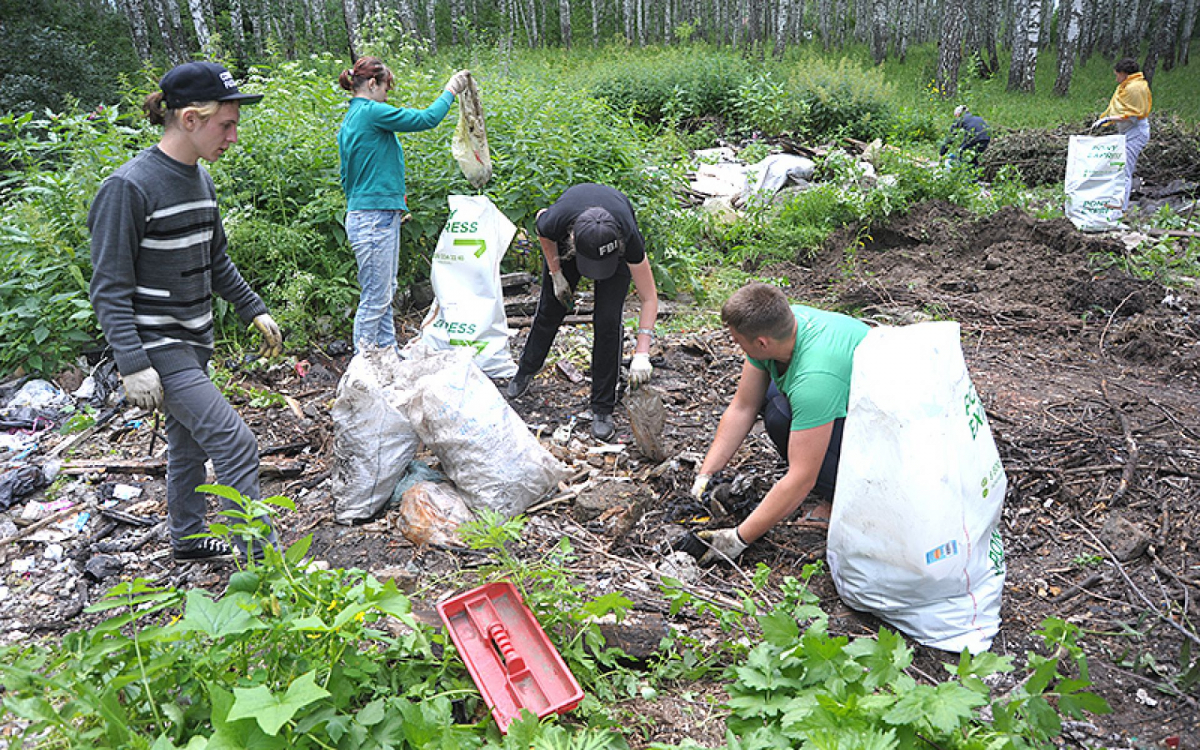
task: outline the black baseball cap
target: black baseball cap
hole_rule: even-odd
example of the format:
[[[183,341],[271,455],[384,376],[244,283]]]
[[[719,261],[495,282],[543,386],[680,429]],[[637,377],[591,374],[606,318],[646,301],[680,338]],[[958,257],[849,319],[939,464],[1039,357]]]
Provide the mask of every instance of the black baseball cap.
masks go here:
[[[581,274],[595,280],[603,280],[612,276],[617,269],[620,259],[620,228],[613,216],[606,210],[600,207],[592,207],[581,213],[576,219],[573,230],[577,269]]]
[[[264,96],[260,94],[246,94],[240,92],[231,74],[221,65],[205,61],[197,61],[183,64],[172,69],[163,76],[160,82],[167,108],[176,109],[185,107],[192,103],[216,101],[221,102],[239,102],[243,104],[253,104],[259,102]]]

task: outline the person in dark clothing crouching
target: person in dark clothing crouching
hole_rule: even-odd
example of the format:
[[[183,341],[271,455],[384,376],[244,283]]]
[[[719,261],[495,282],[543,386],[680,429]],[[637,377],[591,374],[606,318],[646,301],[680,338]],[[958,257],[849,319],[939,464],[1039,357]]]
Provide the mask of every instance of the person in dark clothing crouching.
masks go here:
[[[986,122],[980,117],[971,113],[965,105],[959,105],[954,111],[955,120],[950,129],[949,133],[940,146],[939,154],[945,157],[949,151],[950,159],[957,159],[971,166],[977,166],[979,157],[990,143],[990,133]]]

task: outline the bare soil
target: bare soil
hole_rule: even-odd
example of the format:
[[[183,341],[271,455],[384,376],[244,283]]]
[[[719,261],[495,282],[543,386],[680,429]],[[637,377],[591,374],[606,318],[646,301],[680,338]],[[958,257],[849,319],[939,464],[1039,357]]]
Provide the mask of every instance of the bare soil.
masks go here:
[[[1094,270],[1094,254],[1123,252],[1118,238],[1078,233],[1066,220],[1042,222],[1013,209],[980,219],[950,205],[931,203],[885,224],[837,234],[816,257],[760,270],[764,276],[788,278],[792,298],[890,325],[946,317],[962,324],[965,355],[1000,448],[1010,483],[1002,522],[1008,563],[1002,630],[992,649],[1023,664],[1028,652],[1042,650],[1034,631],[1050,616],[1078,624],[1097,691],[1111,703],[1114,713],[1068,724],[1064,742],[1074,747],[1200,747],[1200,691],[1179,689],[1185,643],[1196,660],[1200,589],[1200,297],[1194,289],[1169,291],[1155,282]],[[589,330],[579,325],[560,331],[555,353],[565,364],[548,366],[514,408],[545,437],[576,416],[575,441],[551,448],[577,471],[558,497],[532,511],[524,554],[539,555],[567,534],[580,556],[571,573],[596,594],[619,590],[636,604],[631,624],[613,636],[657,643],[656,634],[669,626],[711,644],[725,639],[714,623],[685,613],[672,618],[655,582],[665,542],[685,529],[724,526],[749,512],[784,469],[763,435],[753,434],[725,472],[721,515],[687,496],[695,468],[735,387],[741,358],[723,330],[697,330],[663,336],[654,346],[655,383],[667,403],[666,462],[647,461],[637,451],[623,406],[617,412],[619,452],[597,453],[586,422],[586,373]],[[365,526],[335,525],[329,489],[332,431],[328,408],[348,356],[343,345],[310,352],[304,367],[234,370],[240,383],[291,397],[291,405],[253,408],[245,397],[236,405],[256,433],[269,473],[263,491],[296,498],[299,510],[280,519],[285,543],[313,533],[313,556],[429,587],[430,597],[451,593],[475,561],[460,553],[412,546],[395,530],[395,509]],[[106,543],[125,564],[119,576],[153,576],[163,584],[221,589],[228,567],[172,565],[161,527],[137,527],[95,513],[83,532],[63,540],[65,565],[43,558],[48,543],[24,537],[0,547],[5,572],[17,558],[36,558],[31,573],[7,572],[8,597],[0,603],[0,637],[9,642],[56,635],[95,622],[80,610],[119,579],[91,580],[81,569]],[[162,440],[150,437],[154,422],[127,413],[89,435],[63,454],[73,481],[59,495],[90,503],[119,483],[142,487],[142,496],[119,506],[133,515],[163,518]],[[693,739],[708,746],[724,745],[722,691],[715,681],[677,684],[651,701],[636,699],[619,706],[633,746]],[[812,501],[744,554],[743,570],[762,562],[773,568],[765,598],[778,597],[777,583],[824,556],[824,527],[802,519]],[[881,623],[842,606],[827,575],[813,580],[836,634],[871,636]],[[718,566],[705,571],[696,588],[721,598],[745,587],[744,571]],[[918,646],[914,675],[932,678],[957,657]],[[98,466],[142,461],[143,471]],[[406,336],[419,317],[404,320]],[[687,312],[686,299],[668,308]]]

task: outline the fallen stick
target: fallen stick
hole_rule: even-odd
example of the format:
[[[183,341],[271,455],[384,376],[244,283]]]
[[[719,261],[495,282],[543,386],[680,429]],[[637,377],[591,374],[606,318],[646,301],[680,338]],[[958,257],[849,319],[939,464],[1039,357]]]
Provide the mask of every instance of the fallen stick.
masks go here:
[[[1124,439],[1128,449],[1126,463],[1117,487],[1105,503],[1111,506],[1126,494],[1131,485],[1139,456],[1138,446],[1132,435],[1128,419],[1112,400],[1109,394],[1106,379],[1101,378],[1101,389],[1106,401],[1116,414],[1124,435]]]

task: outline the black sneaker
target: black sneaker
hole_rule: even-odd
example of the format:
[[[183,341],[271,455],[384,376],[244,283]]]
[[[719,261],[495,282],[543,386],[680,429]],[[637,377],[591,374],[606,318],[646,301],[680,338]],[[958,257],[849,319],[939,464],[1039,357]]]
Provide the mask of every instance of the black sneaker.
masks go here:
[[[611,414],[593,414],[591,429],[593,437],[606,442],[614,436],[615,432],[615,426],[613,422],[613,418]]]
[[[519,372],[510,380],[506,388],[506,394],[508,398],[518,398],[524,394],[528,389],[531,383],[533,376],[532,374],[523,374]]]
[[[207,537],[198,539],[186,540],[181,547],[172,547],[172,553],[173,559],[178,562],[186,562],[209,561],[213,562],[233,560],[233,552],[229,545],[219,539]]]

